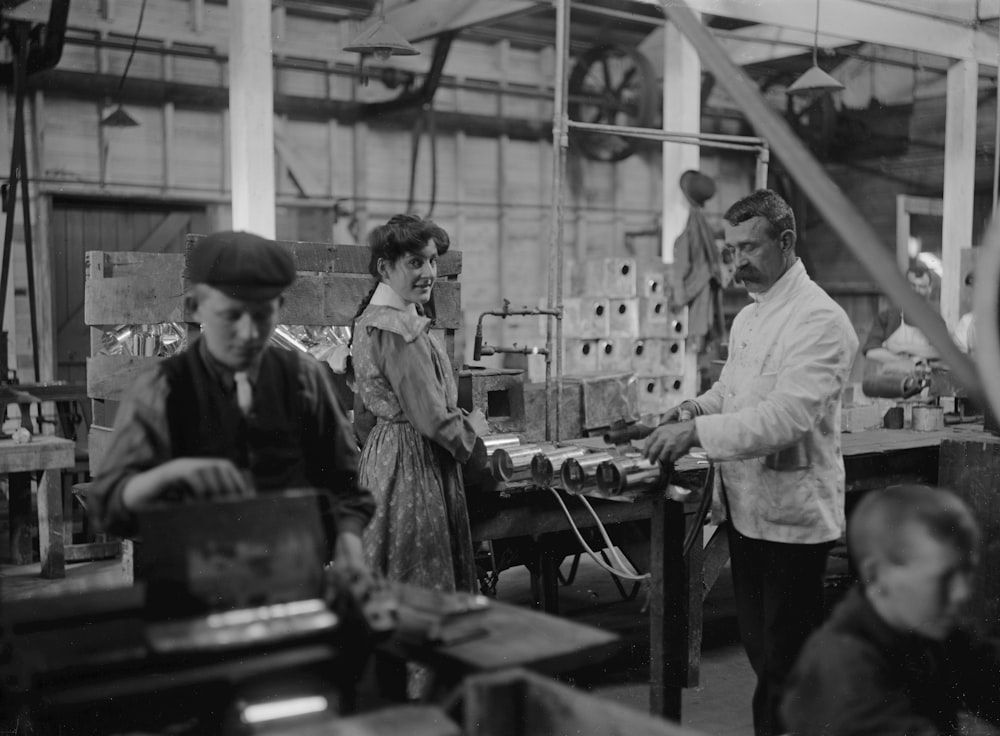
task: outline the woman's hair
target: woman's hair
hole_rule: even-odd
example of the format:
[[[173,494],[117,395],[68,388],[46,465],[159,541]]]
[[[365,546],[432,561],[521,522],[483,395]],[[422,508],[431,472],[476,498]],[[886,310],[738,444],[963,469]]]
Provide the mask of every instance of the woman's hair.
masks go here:
[[[376,227],[369,233],[367,244],[370,251],[369,272],[376,281],[362,300],[352,321],[352,329],[354,324],[368,306],[381,279],[378,266],[380,260],[394,263],[407,254],[420,252],[432,238],[439,256],[447,252],[450,245],[450,239],[446,231],[431,220],[408,214],[396,214],[384,224]]]

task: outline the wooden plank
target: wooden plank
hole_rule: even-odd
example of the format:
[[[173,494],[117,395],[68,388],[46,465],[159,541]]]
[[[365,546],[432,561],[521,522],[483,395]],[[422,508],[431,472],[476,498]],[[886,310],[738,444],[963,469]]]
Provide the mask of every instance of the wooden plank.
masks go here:
[[[74,455],[75,443],[70,440],[49,436],[40,436],[25,444],[18,444],[9,439],[0,440],[0,474],[23,472],[73,467],[74,463]]]
[[[627,707],[530,673],[516,670],[471,675],[464,683],[465,723],[464,733],[468,736],[549,736],[555,734],[578,734],[582,736],[601,734],[627,734],[631,736],[699,736],[697,732]]]
[[[102,459],[105,455],[112,438],[112,429],[104,426],[95,425],[91,425],[88,435],[88,456],[90,475],[96,477],[100,468]]]
[[[293,322],[289,317],[282,317],[290,324],[317,324],[350,325],[361,301],[371,289],[372,281],[371,277],[343,274],[327,274],[325,278],[325,297],[323,301],[308,302],[305,306],[322,307],[323,313],[299,314],[297,318],[309,318],[310,322]],[[436,311],[435,327],[439,329],[456,329],[460,326],[462,318],[461,307],[461,286],[459,282],[439,281],[434,285],[434,303]],[[287,294],[292,295],[298,284],[294,284]],[[312,289],[311,285],[302,288]]]
[[[1000,495],[996,490],[1000,485],[1000,438],[985,435],[977,440],[947,440],[941,444],[939,479],[940,485],[955,492],[968,504],[980,526],[982,537],[980,556],[981,560],[973,587],[973,594],[968,608],[971,620],[982,626],[986,635],[995,636],[1000,635]]]
[[[66,563],[105,559],[111,559],[117,557],[121,551],[121,543],[118,541],[110,542],[97,542],[82,544],[68,545],[64,547],[64,557]]]
[[[118,278],[88,279],[85,284],[85,301],[84,320],[87,325],[153,324],[184,321],[184,284],[170,273],[157,278]]]
[[[38,485],[37,502],[39,529],[39,554],[41,566],[41,577],[50,579],[65,577],[64,539],[61,476],[57,469],[50,469],[43,472]]]
[[[87,359],[87,393],[94,400],[120,400],[133,383],[138,375],[163,359],[156,357],[143,357],[124,355],[98,355]]]
[[[184,266],[184,255],[175,253],[144,253],[132,251],[87,251],[85,255],[86,272],[87,278],[112,278],[123,277],[156,279],[161,278],[173,280],[180,279]]]
[[[331,723],[322,725],[322,733],[328,736],[396,736],[401,733],[410,736],[463,736],[459,726],[448,718],[439,707],[427,705],[397,705],[382,708],[374,712],[343,718],[339,717]]]
[[[353,274],[370,276],[369,267],[371,250],[365,245],[322,243],[299,241],[276,240],[279,244],[289,248],[295,260],[297,271],[320,271],[330,273]],[[462,270],[462,252],[450,250],[438,260],[438,277],[458,276]],[[188,250],[196,242],[205,236],[201,234],[190,234],[188,238]]]
[[[526,608],[490,600],[486,608],[453,616],[445,616],[449,595],[401,585],[396,587],[399,603],[400,624],[397,635],[384,647],[391,652],[433,666],[439,674],[449,680],[470,673],[518,667],[525,667],[544,674],[559,674],[597,663],[611,655],[621,647],[619,635],[587,625],[551,616]],[[424,635],[412,635],[431,621],[439,622],[438,633],[444,638],[452,637],[456,641],[446,646],[429,643]],[[475,632],[480,635],[462,640],[462,633]]]

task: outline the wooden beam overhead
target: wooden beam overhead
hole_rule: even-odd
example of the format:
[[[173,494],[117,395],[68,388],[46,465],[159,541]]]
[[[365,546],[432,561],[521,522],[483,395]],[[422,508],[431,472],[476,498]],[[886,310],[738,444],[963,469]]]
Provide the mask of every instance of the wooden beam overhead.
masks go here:
[[[711,29],[722,47],[726,50],[733,62],[741,66],[810,53],[814,38],[814,33],[800,30],[772,26],[756,25],[729,33]],[[648,57],[655,68],[660,69],[664,50],[664,32],[662,27],[657,27],[639,44],[639,50]],[[825,49],[838,48],[856,43],[839,37],[825,35],[819,35],[819,47]]]
[[[510,16],[519,15],[548,7],[552,3],[529,0],[505,0],[501,2],[494,0],[416,0],[396,7],[386,13],[386,21],[405,38],[411,42],[417,42],[445,32],[455,31],[477,25],[489,24]]]
[[[972,27],[965,23],[879,4],[870,0],[822,0],[820,23],[820,33],[850,41],[875,43],[934,54],[955,59],[970,59],[987,66],[996,68],[1000,44],[995,34]],[[798,1],[764,2],[757,0],[691,0],[687,3],[693,11],[812,33],[815,27],[815,3]],[[662,0],[632,0],[659,7]]]

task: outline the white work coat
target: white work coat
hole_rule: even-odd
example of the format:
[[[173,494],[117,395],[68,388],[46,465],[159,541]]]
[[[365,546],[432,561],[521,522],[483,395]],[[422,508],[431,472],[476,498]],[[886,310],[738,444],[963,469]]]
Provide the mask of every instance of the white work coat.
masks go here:
[[[784,543],[819,543],[837,539],[845,529],[844,495],[845,479],[840,436],[842,392],[860,342],[844,310],[811,279],[798,259],[766,292],[751,295],[753,302],[742,309],[734,320],[729,343],[729,357],[716,384],[696,399],[696,424],[701,446],[717,464],[716,494],[737,530],[748,537]],[[801,461],[787,469],[773,469],[765,457],[785,448],[793,448]]]

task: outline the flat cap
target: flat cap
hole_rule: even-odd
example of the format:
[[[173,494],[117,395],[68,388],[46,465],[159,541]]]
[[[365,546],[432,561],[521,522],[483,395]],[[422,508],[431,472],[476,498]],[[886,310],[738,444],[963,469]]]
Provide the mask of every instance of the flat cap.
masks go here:
[[[191,282],[207,284],[236,299],[249,300],[265,300],[277,297],[294,282],[296,275],[294,261],[289,251],[273,241],[248,232],[225,231],[211,234],[200,239],[188,254],[188,277]]]

